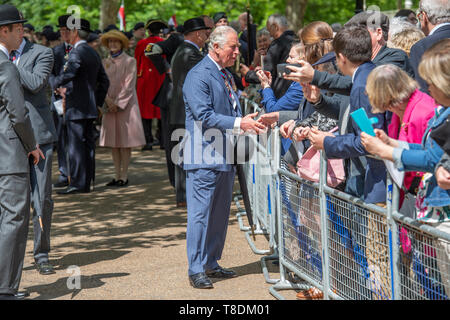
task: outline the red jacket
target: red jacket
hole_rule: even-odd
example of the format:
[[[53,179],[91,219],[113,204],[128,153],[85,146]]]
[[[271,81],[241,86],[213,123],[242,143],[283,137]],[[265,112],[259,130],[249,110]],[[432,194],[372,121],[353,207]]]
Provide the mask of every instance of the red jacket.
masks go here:
[[[149,58],[144,55],[145,50],[149,44],[163,41],[162,38],[155,36],[151,36],[147,38],[140,40],[137,45],[135,51],[135,57],[137,65],[137,83],[136,88],[141,117],[145,119],[161,118],[159,107],[152,104],[152,102],[157,94],[165,78],[165,74],[160,75],[156,68]]]

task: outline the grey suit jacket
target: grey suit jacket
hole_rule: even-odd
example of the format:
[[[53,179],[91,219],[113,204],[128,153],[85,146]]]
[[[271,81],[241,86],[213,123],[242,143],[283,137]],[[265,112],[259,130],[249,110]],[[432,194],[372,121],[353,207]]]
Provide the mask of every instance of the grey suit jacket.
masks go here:
[[[3,52],[0,52],[0,175],[24,173],[29,173],[28,153],[36,148],[36,143],[28,113],[25,103],[19,73],[16,67]]]
[[[27,41],[17,66],[20,74],[21,81],[24,91],[24,95],[26,106],[29,111],[29,115],[37,143],[41,145],[57,141],[57,135],[46,91],[50,74],[52,71],[54,60],[52,49]]]

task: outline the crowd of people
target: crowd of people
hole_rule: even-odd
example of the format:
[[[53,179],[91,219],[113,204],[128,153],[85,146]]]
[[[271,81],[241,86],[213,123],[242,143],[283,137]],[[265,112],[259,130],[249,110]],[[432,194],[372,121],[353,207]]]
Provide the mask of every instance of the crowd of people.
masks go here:
[[[30,211],[33,207],[34,259],[40,275],[55,273],[49,261],[53,187],[61,195],[92,192],[95,179],[95,146],[110,148],[115,172],[107,187],[125,187],[131,183],[128,173],[133,147],[145,152],[157,145],[165,152],[169,180],[174,189],[177,207],[187,207],[187,236],[188,276],[192,287],[202,289],[213,288],[212,277],[229,278],[237,276],[236,272],[219,265],[225,241],[236,167],[226,149],[211,153],[222,142],[246,133],[261,134],[275,125],[280,126],[282,145],[281,155],[294,173],[305,151],[310,147],[323,151],[329,159],[343,159],[346,178],[337,188],[370,204],[386,206],[386,166],[379,158],[393,161],[398,171],[405,171],[401,196],[401,213],[450,233],[450,170],[448,125],[450,100],[450,2],[446,0],[420,0],[418,13],[401,9],[391,20],[381,12],[364,11],[356,14],[344,25],[315,21],[293,31],[286,17],[276,13],[269,16],[264,27],[259,29],[246,11],[232,22],[224,12],[190,18],[175,29],[158,18],[137,23],[131,32],[122,32],[114,25],[93,32],[89,21],[80,18],[80,24],[68,27],[69,15],[58,17],[56,32],[50,24],[37,33],[14,5],[0,5],[0,115],[2,147],[0,210],[0,298],[21,299],[28,293],[18,292],[24,258]],[[448,242],[439,241],[438,264],[445,292],[450,295],[450,259]],[[377,264],[387,273],[388,261],[376,261],[377,243],[373,240],[361,245],[355,237],[353,245],[367,248],[363,255],[370,271]],[[374,125],[375,137],[363,132],[350,115],[360,108],[377,121]],[[256,101],[263,112],[244,115],[240,103],[243,97]],[[297,293],[298,299],[317,299],[324,295],[316,288]],[[58,163],[58,181],[52,184],[52,163],[55,150]],[[368,237],[377,233],[379,224],[366,225]],[[210,129],[218,130],[215,140],[207,136]],[[287,62],[287,71],[279,73],[278,66]]]

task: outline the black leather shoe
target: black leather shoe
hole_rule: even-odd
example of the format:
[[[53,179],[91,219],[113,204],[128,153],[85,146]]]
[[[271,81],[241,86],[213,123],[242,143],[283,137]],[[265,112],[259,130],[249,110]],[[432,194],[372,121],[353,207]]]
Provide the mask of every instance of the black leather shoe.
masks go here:
[[[38,271],[41,275],[45,275],[54,274],[55,272],[52,265],[48,262],[43,262],[45,263],[36,263],[36,267]]]
[[[128,179],[125,181],[124,181],[121,179],[117,181],[117,186],[122,187],[127,186],[128,184]]]
[[[189,276],[190,283],[194,288],[201,289],[209,289],[213,288],[213,285],[211,281],[208,277],[204,272],[200,272],[202,273],[199,273]]]
[[[110,181],[110,182],[105,185],[107,186],[116,186],[118,184],[118,180],[112,179],[112,181]]]
[[[57,194],[61,195],[65,195],[79,193],[85,193],[86,191],[79,189],[75,187],[69,187],[63,190],[57,191]]]
[[[30,296],[30,293],[27,291],[20,291],[16,293],[15,296],[18,299],[25,299],[25,298]]]
[[[230,269],[225,269],[219,266],[220,267],[214,268],[216,269],[206,271],[206,275],[213,278],[232,278],[237,276],[236,272]]]
[[[68,181],[61,181],[56,183],[52,186],[55,188],[60,188],[67,187],[68,185]]]
[[[150,145],[146,145],[140,150],[143,151],[149,151],[153,149],[151,143]]]
[[[22,299],[18,298],[13,294],[0,294],[0,300],[20,300]]]

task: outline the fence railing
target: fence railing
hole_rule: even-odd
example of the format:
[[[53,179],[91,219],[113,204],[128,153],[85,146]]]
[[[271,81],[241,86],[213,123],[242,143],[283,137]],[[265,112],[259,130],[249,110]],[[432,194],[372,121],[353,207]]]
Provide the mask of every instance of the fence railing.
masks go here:
[[[323,291],[324,299],[365,300],[402,300],[419,299],[448,300],[449,294],[450,263],[446,249],[450,243],[450,234],[399,214],[399,190],[388,174],[387,185],[387,197],[385,205],[366,204],[360,199],[328,186],[326,180],[327,161],[321,152],[320,182],[314,183],[306,180],[291,172],[281,158],[279,130],[275,128],[270,133],[267,146],[254,136],[259,155],[257,163],[246,165],[248,191],[250,195],[254,219],[261,234],[269,239],[269,249],[254,252],[260,254],[270,254],[263,257],[261,261],[266,282],[274,284],[268,289],[277,299],[285,299],[279,291],[307,289],[313,286]],[[265,263],[267,259],[279,259],[280,279],[270,279]],[[250,231],[246,230],[246,236],[251,246]],[[240,218],[246,213],[239,212]],[[292,280],[291,273],[297,278]]]

